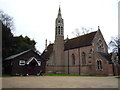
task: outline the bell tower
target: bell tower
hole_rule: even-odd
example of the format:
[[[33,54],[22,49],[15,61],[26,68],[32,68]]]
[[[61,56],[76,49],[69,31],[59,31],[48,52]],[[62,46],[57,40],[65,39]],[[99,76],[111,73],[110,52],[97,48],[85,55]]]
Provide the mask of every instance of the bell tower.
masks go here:
[[[56,23],[55,28],[55,36],[64,36],[64,23],[62,18],[60,6],[59,7],[58,15],[56,19],[56,22],[55,25]]]
[[[54,49],[55,63],[54,71],[57,72],[65,73],[64,72],[64,63],[65,65],[64,56],[64,22],[62,18],[60,5],[59,7],[58,13],[55,23],[55,42]]]

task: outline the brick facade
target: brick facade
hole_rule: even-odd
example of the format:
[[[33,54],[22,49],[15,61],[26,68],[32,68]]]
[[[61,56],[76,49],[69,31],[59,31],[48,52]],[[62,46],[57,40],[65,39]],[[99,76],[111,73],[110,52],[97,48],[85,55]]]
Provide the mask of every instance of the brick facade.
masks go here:
[[[46,72],[57,73],[58,73],[57,70],[62,73],[71,74],[89,75],[117,75],[119,70],[119,66],[115,66],[112,62],[110,53],[109,55],[108,52],[108,47],[101,32],[99,27],[98,26],[98,30],[94,32],[89,33],[81,36],[70,39],[63,40],[64,33],[61,37],[60,35],[55,37],[55,42],[54,44],[50,44],[47,49],[49,51],[45,52],[45,50],[42,54],[43,57],[47,57],[45,58],[48,59],[46,68]],[[64,47],[64,52],[63,50]],[[60,11],[60,8],[59,9]]]
[[[63,66],[65,70],[64,74],[65,73],[68,74],[72,74],[89,75],[118,75],[119,66],[116,66],[107,59],[109,58],[106,58],[100,54],[103,53],[107,55],[109,55],[108,52],[108,47],[100,31],[101,30],[98,30],[95,35],[91,45],[87,46],[85,46],[77,48],[66,50],[64,50],[64,57],[65,65]],[[60,68],[59,67],[55,67],[54,64],[54,56],[53,52],[50,56],[48,61],[47,62],[46,72],[50,72],[57,73],[53,70],[56,68]],[[102,40],[103,44],[103,51],[99,52],[98,50],[97,43],[99,39]],[[101,60],[102,64],[102,69],[100,70],[98,70],[97,65],[97,60]],[[82,54],[84,51],[86,59],[86,63],[87,64],[83,65],[82,58]],[[73,60],[72,56],[74,53],[75,59],[75,64],[73,64]],[[53,46],[54,48],[54,45]],[[111,58],[110,59],[111,61]]]

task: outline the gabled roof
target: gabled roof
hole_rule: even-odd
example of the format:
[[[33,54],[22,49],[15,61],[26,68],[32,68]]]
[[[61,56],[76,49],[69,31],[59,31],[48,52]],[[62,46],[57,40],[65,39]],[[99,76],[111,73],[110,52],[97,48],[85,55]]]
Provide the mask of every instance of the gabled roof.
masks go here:
[[[42,63],[38,62],[38,61],[35,57],[31,57],[27,62],[26,60],[26,64],[28,64],[33,60],[35,60],[37,63],[39,67],[41,64]]]
[[[75,38],[69,39],[66,41],[65,42],[64,46],[64,50],[67,50],[81,47],[92,45],[92,40],[93,40],[95,35],[97,31],[93,32],[91,32],[91,33],[80,36]],[[48,59],[51,54],[53,51],[54,44],[50,44],[49,46],[48,44],[47,51],[44,50],[42,54],[40,55],[46,59]]]
[[[110,63],[108,64],[112,64],[112,60],[111,59],[112,55],[107,53],[100,52],[96,52],[103,57],[104,59],[105,57],[105,61],[106,60]]]
[[[24,51],[20,53],[10,56],[4,59],[6,60],[4,61],[9,60],[10,60],[18,57],[30,51],[32,51],[36,54],[42,58],[39,53],[38,53],[35,51],[31,49]],[[43,59],[45,60],[44,57]]]
[[[92,45],[92,42],[97,31],[94,31],[96,32],[92,32],[81,36],[75,38],[69,39],[68,40],[65,44],[65,50],[67,50],[81,47]]]
[[[31,50],[31,49],[24,51],[20,53],[10,56],[4,59],[7,60],[14,59],[15,58]]]
[[[53,48],[54,44],[49,44],[47,48],[47,52],[45,49],[41,55],[41,57],[45,58],[43,59],[48,59],[53,51]]]

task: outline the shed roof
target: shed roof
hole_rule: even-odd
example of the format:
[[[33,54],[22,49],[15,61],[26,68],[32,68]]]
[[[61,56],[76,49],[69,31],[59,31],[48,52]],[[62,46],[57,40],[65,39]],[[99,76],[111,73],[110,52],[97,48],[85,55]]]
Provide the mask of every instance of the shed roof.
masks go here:
[[[4,59],[7,60],[14,59],[15,58],[31,50],[31,49],[24,51],[20,53],[10,56]]]

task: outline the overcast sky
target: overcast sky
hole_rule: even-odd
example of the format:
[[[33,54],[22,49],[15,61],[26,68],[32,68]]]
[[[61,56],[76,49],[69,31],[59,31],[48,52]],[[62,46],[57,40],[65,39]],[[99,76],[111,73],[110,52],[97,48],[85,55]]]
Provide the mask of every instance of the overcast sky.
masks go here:
[[[99,26],[107,44],[110,40],[112,36],[117,36],[118,34],[118,1],[120,1],[120,0],[0,0],[0,9],[14,18],[15,31],[13,32],[15,36],[17,36],[21,35],[26,36],[26,35],[37,42],[36,47],[41,53],[45,48],[45,39],[48,39],[48,45],[50,40],[53,43],[55,39],[55,20],[57,16],[58,12],[59,4],[60,2],[62,16],[64,20],[64,38],[68,37],[67,36],[67,34],[69,38],[73,38],[75,36],[71,33],[77,28],[81,31],[81,27],[93,28],[93,31],[96,31],[98,27]]]

